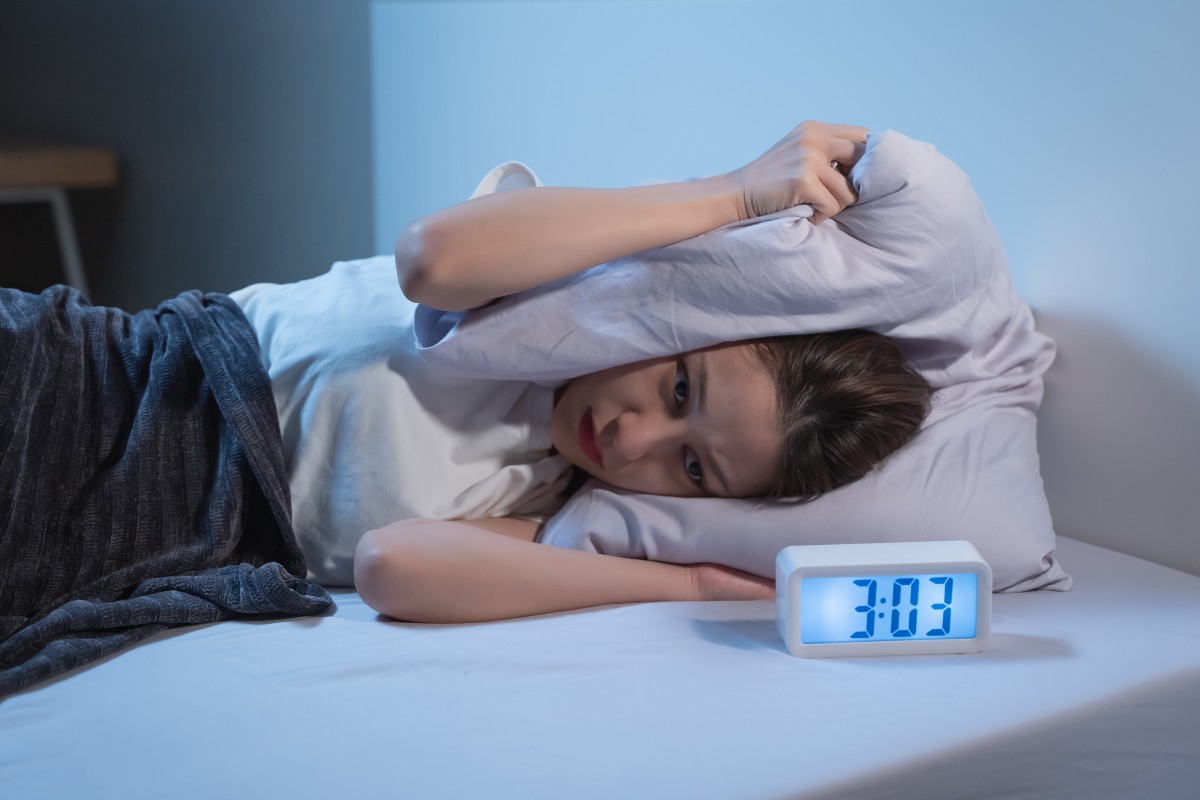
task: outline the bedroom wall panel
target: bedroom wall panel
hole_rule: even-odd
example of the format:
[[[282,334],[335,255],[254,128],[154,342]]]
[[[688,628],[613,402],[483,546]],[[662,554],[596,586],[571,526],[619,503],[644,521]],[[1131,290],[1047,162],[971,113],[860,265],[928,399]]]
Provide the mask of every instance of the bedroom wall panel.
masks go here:
[[[1193,235],[1200,158],[1187,139],[1200,123],[1200,58],[1190,39],[1200,25],[1200,6],[1178,0],[1156,0],[1136,7],[1115,2],[960,3],[948,0],[864,4],[759,0],[692,2],[379,2],[371,3],[377,251],[388,252],[401,225],[416,216],[465,198],[488,167],[507,159],[525,160],[550,184],[609,186],[724,172],[759,154],[803,118],[851,122],[931,140],[970,174],[1005,242],[1019,288],[1060,342],[1060,364],[1049,372],[1041,435],[1043,471],[1058,532],[1200,574],[1200,400],[1200,280]]]

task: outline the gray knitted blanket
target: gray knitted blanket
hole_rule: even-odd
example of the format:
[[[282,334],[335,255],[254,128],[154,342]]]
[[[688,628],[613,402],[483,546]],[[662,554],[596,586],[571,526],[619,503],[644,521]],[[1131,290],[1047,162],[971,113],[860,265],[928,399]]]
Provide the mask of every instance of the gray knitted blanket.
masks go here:
[[[307,574],[290,523],[290,498],[275,407],[252,329],[236,304],[225,295],[190,292],[138,314],[91,305],[74,289],[59,285],[36,295],[0,288],[0,697],[113,653],[169,627],[234,618],[311,615],[328,609],[333,602],[323,588],[294,576]]]

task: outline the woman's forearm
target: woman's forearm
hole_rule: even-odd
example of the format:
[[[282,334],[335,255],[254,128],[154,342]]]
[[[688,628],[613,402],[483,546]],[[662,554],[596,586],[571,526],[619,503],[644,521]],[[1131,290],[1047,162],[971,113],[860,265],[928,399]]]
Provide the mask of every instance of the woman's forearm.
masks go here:
[[[694,181],[619,189],[595,189],[544,187],[519,189],[483,196],[429,215],[409,225],[399,237],[396,248],[397,268],[402,286],[408,298],[449,311],[480,306],[493,299],[534,287],[633,253],[682,241],[741,219],[742,198],[735,182],[726,175]]]
[[[514,539],[459,523],[443,521],[407,521],[367,533],[360,542],[354,558],[355,585],[365,602],[380,613],[410,622],[459,623],[504,619],[618,603],[698,599],[689,567],[563,549]]]
[[[410,224],[397,240],[396,261],[401,284],[408,298],[448,311],[476,307],[499,297],[532,288],[633,253],[682,241],[737,221],[767,215],[805,203],[812,204],[814,224],[838,213],[856,198],[847,176],[865,149],[867,128],[808,121],[800,124],[765,153],[740,169],[703,180],[620,189],[525,188],[483,196],[429,215]]]

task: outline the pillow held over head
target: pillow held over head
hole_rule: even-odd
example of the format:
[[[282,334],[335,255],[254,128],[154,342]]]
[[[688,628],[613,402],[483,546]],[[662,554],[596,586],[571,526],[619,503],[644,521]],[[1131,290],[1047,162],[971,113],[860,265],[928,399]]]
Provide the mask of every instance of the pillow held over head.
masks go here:
[[[1016,293],[999,238],[965,174],[930,145],[889,131],[869,135],[865,154],[850,175],[859,200],[832,220],[813,226],[808,205],[722,228],[671,246],[641,252],[464,313],[417,308],[417,347],[431,367],[459,376],[535,380],[549,385],[613,366],[761,336],[866,328],[890,336],[935,389],[932,412],[917,437],[865,478],[806,504],[762,504],[755,500],[676,498],[631,493],[591,480],[547,523],[540,540],[550,545],[679,563],[715,562],[771,577],[778,550],[793,544],[963,539],[973,542],[993,569],[995,590],[1068,589],[1071,580],[1054,558],[1054,531],[1040,477],[1035,414],[1042,398],[1042,376],[1054,358],[1054,343],[1035,330],[1031,311]],[[515,185],[540,185],[526,166],[511,161],[490,173],[475,194]]]

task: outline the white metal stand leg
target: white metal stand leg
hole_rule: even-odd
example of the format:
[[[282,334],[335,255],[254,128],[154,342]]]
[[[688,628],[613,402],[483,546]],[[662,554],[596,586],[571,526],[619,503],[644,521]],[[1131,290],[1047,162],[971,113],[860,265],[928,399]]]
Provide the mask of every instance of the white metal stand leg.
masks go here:
[[[0,189],[0,203],[13,203],[46,202],[51,204],[54,218],[56,234],[65,275],[68,283],[90,298],[85,272],[65,190],[61,187],[32,187],[28,188]]]
[[[64,267],[65,274],[69,283],[90,299],[90,296],[77,239],[65,190],[60,187],[50,189],[57,236]]]

